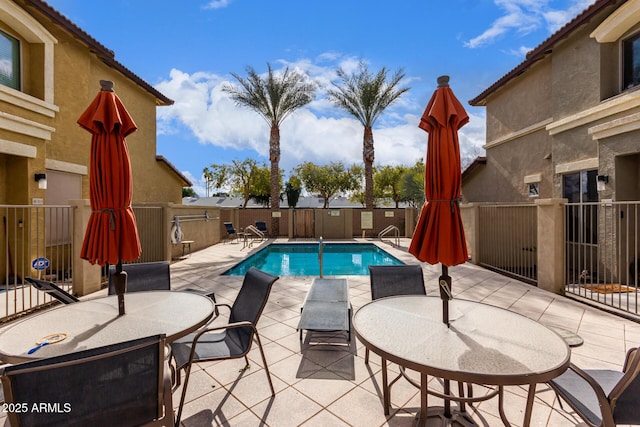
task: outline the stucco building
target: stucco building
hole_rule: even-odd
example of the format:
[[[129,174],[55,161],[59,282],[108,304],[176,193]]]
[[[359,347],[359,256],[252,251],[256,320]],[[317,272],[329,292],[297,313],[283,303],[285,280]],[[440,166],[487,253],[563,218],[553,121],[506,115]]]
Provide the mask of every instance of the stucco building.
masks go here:
[[[472,100],[470,105],[486,107],[486,156],[473,162],[463,173],[463,198],[465,202],[540,202],[556,204],[562,209],[552,225],[538,214],[538,268],[540,268],[541,247],[555,247],[553,262],[559,266],[553,282],[565,280],[567,285],[592,282],[638,284],[640,261],[640,212],[638,208],[640,199],[640,0],[598,0],[526,55],[526,59]],[[547,246],[540,238],[541,229],[550,228],[557,231],[549,236],[556,243]]]
[[[56,204],[65,203],[70,199],[87,199],[89,195],[88,175],[90,135],[75,122],[100,89],[99,79],[115,81],[115,89],[137,124],[138,130],[127,139],[130,148],[134,185],[134,202],[181,202],[183,186],[189,186],[190,182],[165,159],[156,155],[156,107],[174,103],[116,60],[114,53],[94,39],[44,2],[36,0],[0,0],[0,155],[0,204],[32,204],[36,198],[36,203]],[[47,189],[41,189],[35,179],[35,174],[47,174]]]
[[[17,281],[5,275],[8,263],[10,269],[35,274],[30,267],[34,258],[46,256],[53,262],[59,257],[48,252],[52,243],[62,244],[60,252],[66,252],[71,243],[69,225],[63,223],[67,214],[45,218],[44,212],[29,208],[43,205],[68,205],[70,200],[89,199],[90,134],[77,125],[77,120],[100,90],[99,80],[109,80],[115,82],[115,90],[136,123],[138,130],[127,138],[133,172],[133,203],[182,203],[182,187],[192,185],[166,158],[156,155],[156,107],[170,106],[173,102],[115,59],[115,54],[43,1],[37,0],[0,0],[0,205],[5,226],[0,231],[0,272],[5,278],[4,283]],[[43,229],[57,227],[61,230],[54,234],[49,233],[45,240]],[[38,180],[46,177],[46,186]],[[42,252],[36,247],[47,247]]]
[[[599,0],[527,54],[526,59],[471,101],[472,106],[486,106],[486,158],[477,162],[465,173],[463,192],[466,202],[527,202],[531,197],[550,198],[567,198],[571,201],[595,201],[599,199],[640,200],[640,59],[640,0]]]

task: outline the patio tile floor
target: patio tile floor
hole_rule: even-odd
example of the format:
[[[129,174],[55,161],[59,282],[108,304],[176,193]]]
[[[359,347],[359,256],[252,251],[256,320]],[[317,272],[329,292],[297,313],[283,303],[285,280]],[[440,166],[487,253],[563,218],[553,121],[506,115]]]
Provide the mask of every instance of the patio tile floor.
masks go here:
[[[419,404],[419,391],[403,379],[392,387],[392,408],[389,416],[384,416],[381,401],[381,374],[379,357],[372,352],[369,367],[364,362],[365,347],[354,338],[349,346],[315,346],[300,342],[296,328],[302,303],[313,277],[281,277],[274,285],[269,301],[258,325],[276,390],[276,397],[271,399],[260,356],[256,346],[250,354],[251,367],[247,372],[240,372],[243,360],[205,364],[190,385],[182,420],[183,427],[216,425],[243,426],[411,426]],[[454,297],[485,302],[517,312],[545,324],[563,327],[581,335],[585,344],[572,350],[572,361],[584,368],[606,368],[621,369],[627,348],[637,345],[640,334],[639,324],[469,264],[450,268]],[[220,275],[230,266],[262,248],[267,242],[248,248],[239,243],[223,243],[195,253],[188,258],[172,264],[172,289],[177,289],[193,287],[214,291],[219,302],[232,303],[243,278]],[[554,426],[584,425],[577,416],[560,408],[555,395],[547,385],[539,384],[537,390],[531,425]],[[527,390],[522,387],[506,387],[505,410],[510,421],[515,427],[522,424]],[[501,426],[496,398],[475,404],[469,411],[478,425]],[[366,276],[349,276],[350,298],[354,310],[370,301],[369,280]],[[422,263],[428,295],[438,295],[437,284],[440,267]],[[416,259],[405,251],[410,241],[402,238],[399,248],[372,240],[405,263],[417,263]],[[180,389],[174,393],[174,405],[179,403]],[[430,386],[439,388],[438,379],[431,379]],[[430,405],[439,405],[438,400],[430,396]],[[482,394],[481,387],[474,386],[474,394]]]
[[[296,329],[302,302],[314,277],[281,277],[275,284],[258,326],[276,391],[275,399],[271,397],[260,354],[255,344],[249,355],[251,368],[243,371],[244,359],[194,365],[181,424],[186,427],[223,426],[364,426],[411,426],[419,405],[419,391],[403,379],[392,387],[390,416],[384,416],[382,405],[380,358],[371,352],[369,366],[364,363],[365,348],[354,336],[350,344],[316,346],[300,341]],[[485,302],[517,312],[545,324],[563,327],[581,335],[585,344],[572,350],[572,362],[583,368],[602,368],[621,369],[627,349],[637,345],[640,338],[640,325],[631,321],[467,263],[450,268],[454,297]],[[172,289],[196,288],[215,292],[218,303],[233,303],[243,277],[221,276],[227,268],[268,244],[271,240],[247,247],[235,242],[222,243],[197,252],[171,265]],[[538,384],[531,425],[557,427],[584,425],[577,416],[560,408],[555,395],[547,385]],[[524,387],[505,387],[505,412],[512,425],[521,427],[527,392]],[[496,399],[474,404],[468,411],[479,426],[501,426]],[[354,311],[371,300],[368,276],[349,276],[350,298]],[[428,295],[438,295],[437,282],[441,267],[422,263]],[[405,263],[418,263],[406,250],[410,239],[402,239],[399,248],[371,239]],[[178,406],[182,390],[180,386],[173,394],[175,410]],[[431,378],[429,387],[440,388],[437,378]],[[437,398],[429,396],[429,405],[441,405]],[[225,309],[215,323],[226,323]],[[474,386],[474,395],[482,394],[482,387]],[[397,369],[390,364],[390,379]]]

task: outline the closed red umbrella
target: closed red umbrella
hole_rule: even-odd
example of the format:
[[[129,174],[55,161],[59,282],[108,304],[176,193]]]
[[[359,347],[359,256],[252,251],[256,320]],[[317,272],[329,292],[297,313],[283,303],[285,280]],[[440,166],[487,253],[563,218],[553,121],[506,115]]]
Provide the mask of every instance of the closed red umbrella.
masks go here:
[[[438,77],[439,86],[430,100],[421,119],[419,127],[428,133],[428,144],[425,174],[425,201],[408,251],[421,261],[435,264],[439,262],[446,266],[452,266],[466,262],[468,256],[459,205],[461,194],[461,166],[458,130],[469,121],[469,117],[461,104],[448,86],[448,76]]]
[[[461,166],[458,130],[469,121],[468,115],[449,87],[449,76],[442,76],[437,78],[438,86],[429,102],[421,119],[419,127],[429,133],[425,173],[425,200],[408,251],[421,261],[433,264],[440,262],[442,266],[442,274],[439,279],[440,293],[443,303],[443,322],[449,325],[448,302],[452,297],[451,290],[451,279],[448,273],[448,267],[466,262],[468,257],[459,204],[461,199]],[[448,419],[452,417],[449,400],[445,398],[444,417]],[[444,392],[447,396],[450,392],[449,380],[444,380]]]
[[[78,124],[92,134],[90,168],[90,200],[92,209],[80,255],[91,263],[103,266],[107,264],[117,265],[117,272],[122,273],[122,261],[133,261],[141,255],[141,249],[134,212],[131,206],[132,194],[132,179],[130,159],[125,137],[136,131],[137,127],[119,98],[113,91],[113,81],[100,81],[102,89],[78,120]],[[124,314],[124,301],[122,297],[126,286],[126,273],[123,273],[120,288],[121,314]]]

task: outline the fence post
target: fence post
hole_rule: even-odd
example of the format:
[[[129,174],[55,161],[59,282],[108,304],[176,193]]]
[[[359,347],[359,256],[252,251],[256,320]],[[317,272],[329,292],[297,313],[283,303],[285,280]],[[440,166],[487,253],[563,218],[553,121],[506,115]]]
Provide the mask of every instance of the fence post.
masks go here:
[[[564,225],[565,217],[565,206],[568,199],[539,199],[534,201],[537,207],[537,280],[539,288],[564,296],[565,284],[565,247],[564,249],[565,235]]]
[[[461,212],[467,248],[470,258],[470,262],[477,265],[479,260],[479,239],[479,203],[467,203],[461,205]]]
[[[69,203],[74,209],[73,218],[73,238],[72,271],[72,276],[73,292],[80,296],[86,295],[97,291],[101,289],[101,267],[98,265],[92,265],[87,261],[80,258],[80,253],[84,239],[85,233],[91,212],[90,201],[86,199],[80,200],[70,200]]]
[[[410,238],[413,236],[414,231],[416,223],[416,209],[412,207],[406,207],[404,212],[405,214],[405,223],[404,236]]]

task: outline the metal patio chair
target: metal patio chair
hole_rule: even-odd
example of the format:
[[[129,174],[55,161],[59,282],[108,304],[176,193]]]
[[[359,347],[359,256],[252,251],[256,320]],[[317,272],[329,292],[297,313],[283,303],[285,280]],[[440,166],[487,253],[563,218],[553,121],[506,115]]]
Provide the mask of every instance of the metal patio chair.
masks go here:
[[[236,240],[239,236],[236,229],[235,228],[231,222],[224,222],[224,226],[225,226],[227,233],[227,237],[226,235],[227,240],[236,238]]]
[[[127,272],[127,288],[126,292],[132,292],[156,290],[171,290],[170,273],[170,264],[166,261],[161,261],[157,262],[152,262],[129,264],[122,265],[122,270]],[[112,277],[116,270],[116,266],[112,265],[109,268],[109,282],[108,295],[114,295],[116,292],[112,281]]]
[[[407,295],[426,295],[422,269],[420,265],[377,266],[376,264],[369,266],[371,294],[373,300],[390,296]],[[367,349],[365,353],[365,364],[369,362],[369,350]]]
[[[567,371],[560,376],[550,381],[549,384],[556,393],[558,397],[563,399],[588,425],[595,427],[613,427],[619,424],[640,424],[640,352],[640,348],[632,348],[627,352],[622,372],[602,369],[594,370],[582,370],[572,363]],[[559,398],[561,408],[562,404]]]
[[[107,426],[124,425],[172,425],[173,418],[171,385],[164,360],[165,336],[158,335],[79,352],[12,365],[5,366],[0,377],[7,407],[19,409],[8,414],[10,425],[35,427],[73,425]],[[47,403],[47,410],[33,410]]]
[[[279,277],[263,272],[255,268],[251,268],[244,277],[242,286],[232,306],[225,304],[216,304],[216,308],[224,306],[230,309],[229,321],[227,325],[216,327],[208,327],[173,342],[171,346],[177,373],[177,379],[176,386],[180,384],[180,371],[185,370],[185,378],[175,425],[179,426],[191,370],[193,363],[240,358],[244,357],[248,368],[249,364],[247,355],[255,338],[259,348],[272,395],[275,394],[268,367],[256,325],[265,306],[273,284]]]
[[[423,271],[420,265],[409,265],[379,266],[371,265],[369,268],[372,300],[391,296],[406,295],[426,295],[426,289],[424,283]],[[405,377],[415,387],[420,388],[420,384],[407,376],[405,371],[405,367],[399,365],[400,374],[388,384],[386,369],[383,373],[383,403],[385,416],[389,414],[390,404],[390,387],[402,377]],[[473,395],[472,384],[467,384],[468,396],[470,399]],[[464,394],[463,382],[458,384],[460,396]],[[365,356],[365,363],[368,364],[369,360],[369,349],[366,349]],[[383,366],[387,363],[383,358],[382,362]],[[460,409],[464,409],[463,403]]]
[[[256,221],[254,226],[266,236],[268,231],[267,229],[266,222],[264,221]]]
[[[39,290],[45,292],[57,300],[65,304],[68,304],[78,302],[79,300],[78,298],[62,289],[55,284],[51,282],[43,280],[33,278],[29,277],[25,277],[25,280],[34,287]]]

